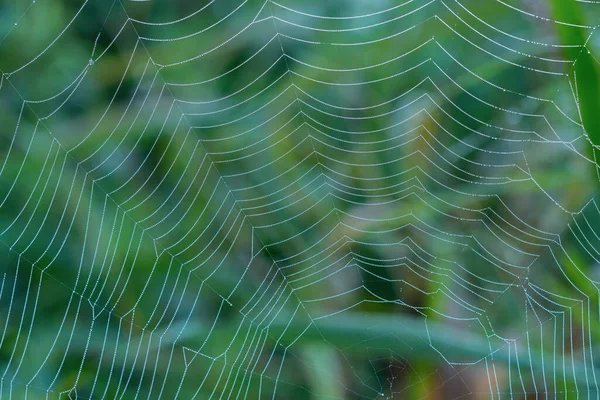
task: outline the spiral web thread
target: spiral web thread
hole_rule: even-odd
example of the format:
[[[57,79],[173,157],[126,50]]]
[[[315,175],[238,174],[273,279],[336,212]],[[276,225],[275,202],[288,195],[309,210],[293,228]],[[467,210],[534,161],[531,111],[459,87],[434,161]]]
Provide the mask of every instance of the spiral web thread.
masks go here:
[[[330,382],[329,397],[392,399],[410,395],[486,398],[598,398],[596,363],[599,327],[600,210],[594,147],[582,122],[575,65],[588,59],[595,66],[596,26],[600,10],[595,1],[565,1],[582,10],[586,23],[555,19],[550,6],[526,1],[420,0],[330,3],[268,0],[172,2],[166,15],[155,11],[156,0],[123,2],[78,1],[58,9],[54,1],[2,4],[0,180],[0,398],[287,398],[316,395],[314,381]],[[557,28],[574,33],[583,40],[567,44],[556,35]],[[426,356],[433,360],[430,372],[415,361]]]

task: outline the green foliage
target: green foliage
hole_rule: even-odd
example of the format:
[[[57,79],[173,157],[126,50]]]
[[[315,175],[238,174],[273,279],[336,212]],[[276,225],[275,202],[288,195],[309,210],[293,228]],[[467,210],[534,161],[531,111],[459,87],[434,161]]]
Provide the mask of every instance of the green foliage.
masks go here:
[[[597,287],[600,233],[595,146],[600,145],[600,85],[596,28],[600,8],[591,3],[567,0],[527,1],[283,1],[123,2],[38,0],[0,4],[0,398],[250,398],[305,399],[528,398],[528,394],[569,398],[597,397],[600,298]]]

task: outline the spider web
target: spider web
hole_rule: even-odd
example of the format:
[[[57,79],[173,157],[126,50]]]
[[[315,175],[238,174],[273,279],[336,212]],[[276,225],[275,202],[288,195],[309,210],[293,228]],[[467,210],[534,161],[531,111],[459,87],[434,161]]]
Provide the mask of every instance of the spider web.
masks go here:
[[[451,398],[598,397],[597,351],[599,327],[600,210],[594,145],[583,124],[580,92],[584,85],[573,66],[586,62],[596,65],[598,7],[595,1],[564,1],[584,17],[578,21],[556,18],[551,3],[519,1],[420,0],[356,2],[245,1],[159,2],[155,0],[123,2],[34,0],[0,5],[0,92],[2,131],[0,138],[0,398],[41,398]],[[580,40],[568,43],[556,34],[559,29]]]

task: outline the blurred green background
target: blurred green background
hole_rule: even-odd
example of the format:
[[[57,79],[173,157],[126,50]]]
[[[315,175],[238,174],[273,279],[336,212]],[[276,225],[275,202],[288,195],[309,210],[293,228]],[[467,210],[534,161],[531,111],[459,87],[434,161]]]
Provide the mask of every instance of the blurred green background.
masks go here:
[[[600,6],[591,0],[442,0],[312,1],[214,0],[190,1],[0,0],[0,398],[212,399],[235,398],[315,399],[598,398],[600,321],[600,214],[596,150],[600,140],[598,61]]]

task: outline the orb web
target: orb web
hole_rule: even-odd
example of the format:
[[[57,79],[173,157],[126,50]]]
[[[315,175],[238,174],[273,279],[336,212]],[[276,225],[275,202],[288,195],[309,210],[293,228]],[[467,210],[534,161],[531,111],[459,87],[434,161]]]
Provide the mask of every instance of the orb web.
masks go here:
[[[600,11],[595,1],[548,1],[391,0],[370,2],[230,1],[214,0],[198,2],[33,0],[0,6],[0,92],[2,131],[0,138],[0,398],[273,398],[526,398],[598,397],[597,355],[599,318],[600,214],[593,103],[598,40],[595,32]]]

